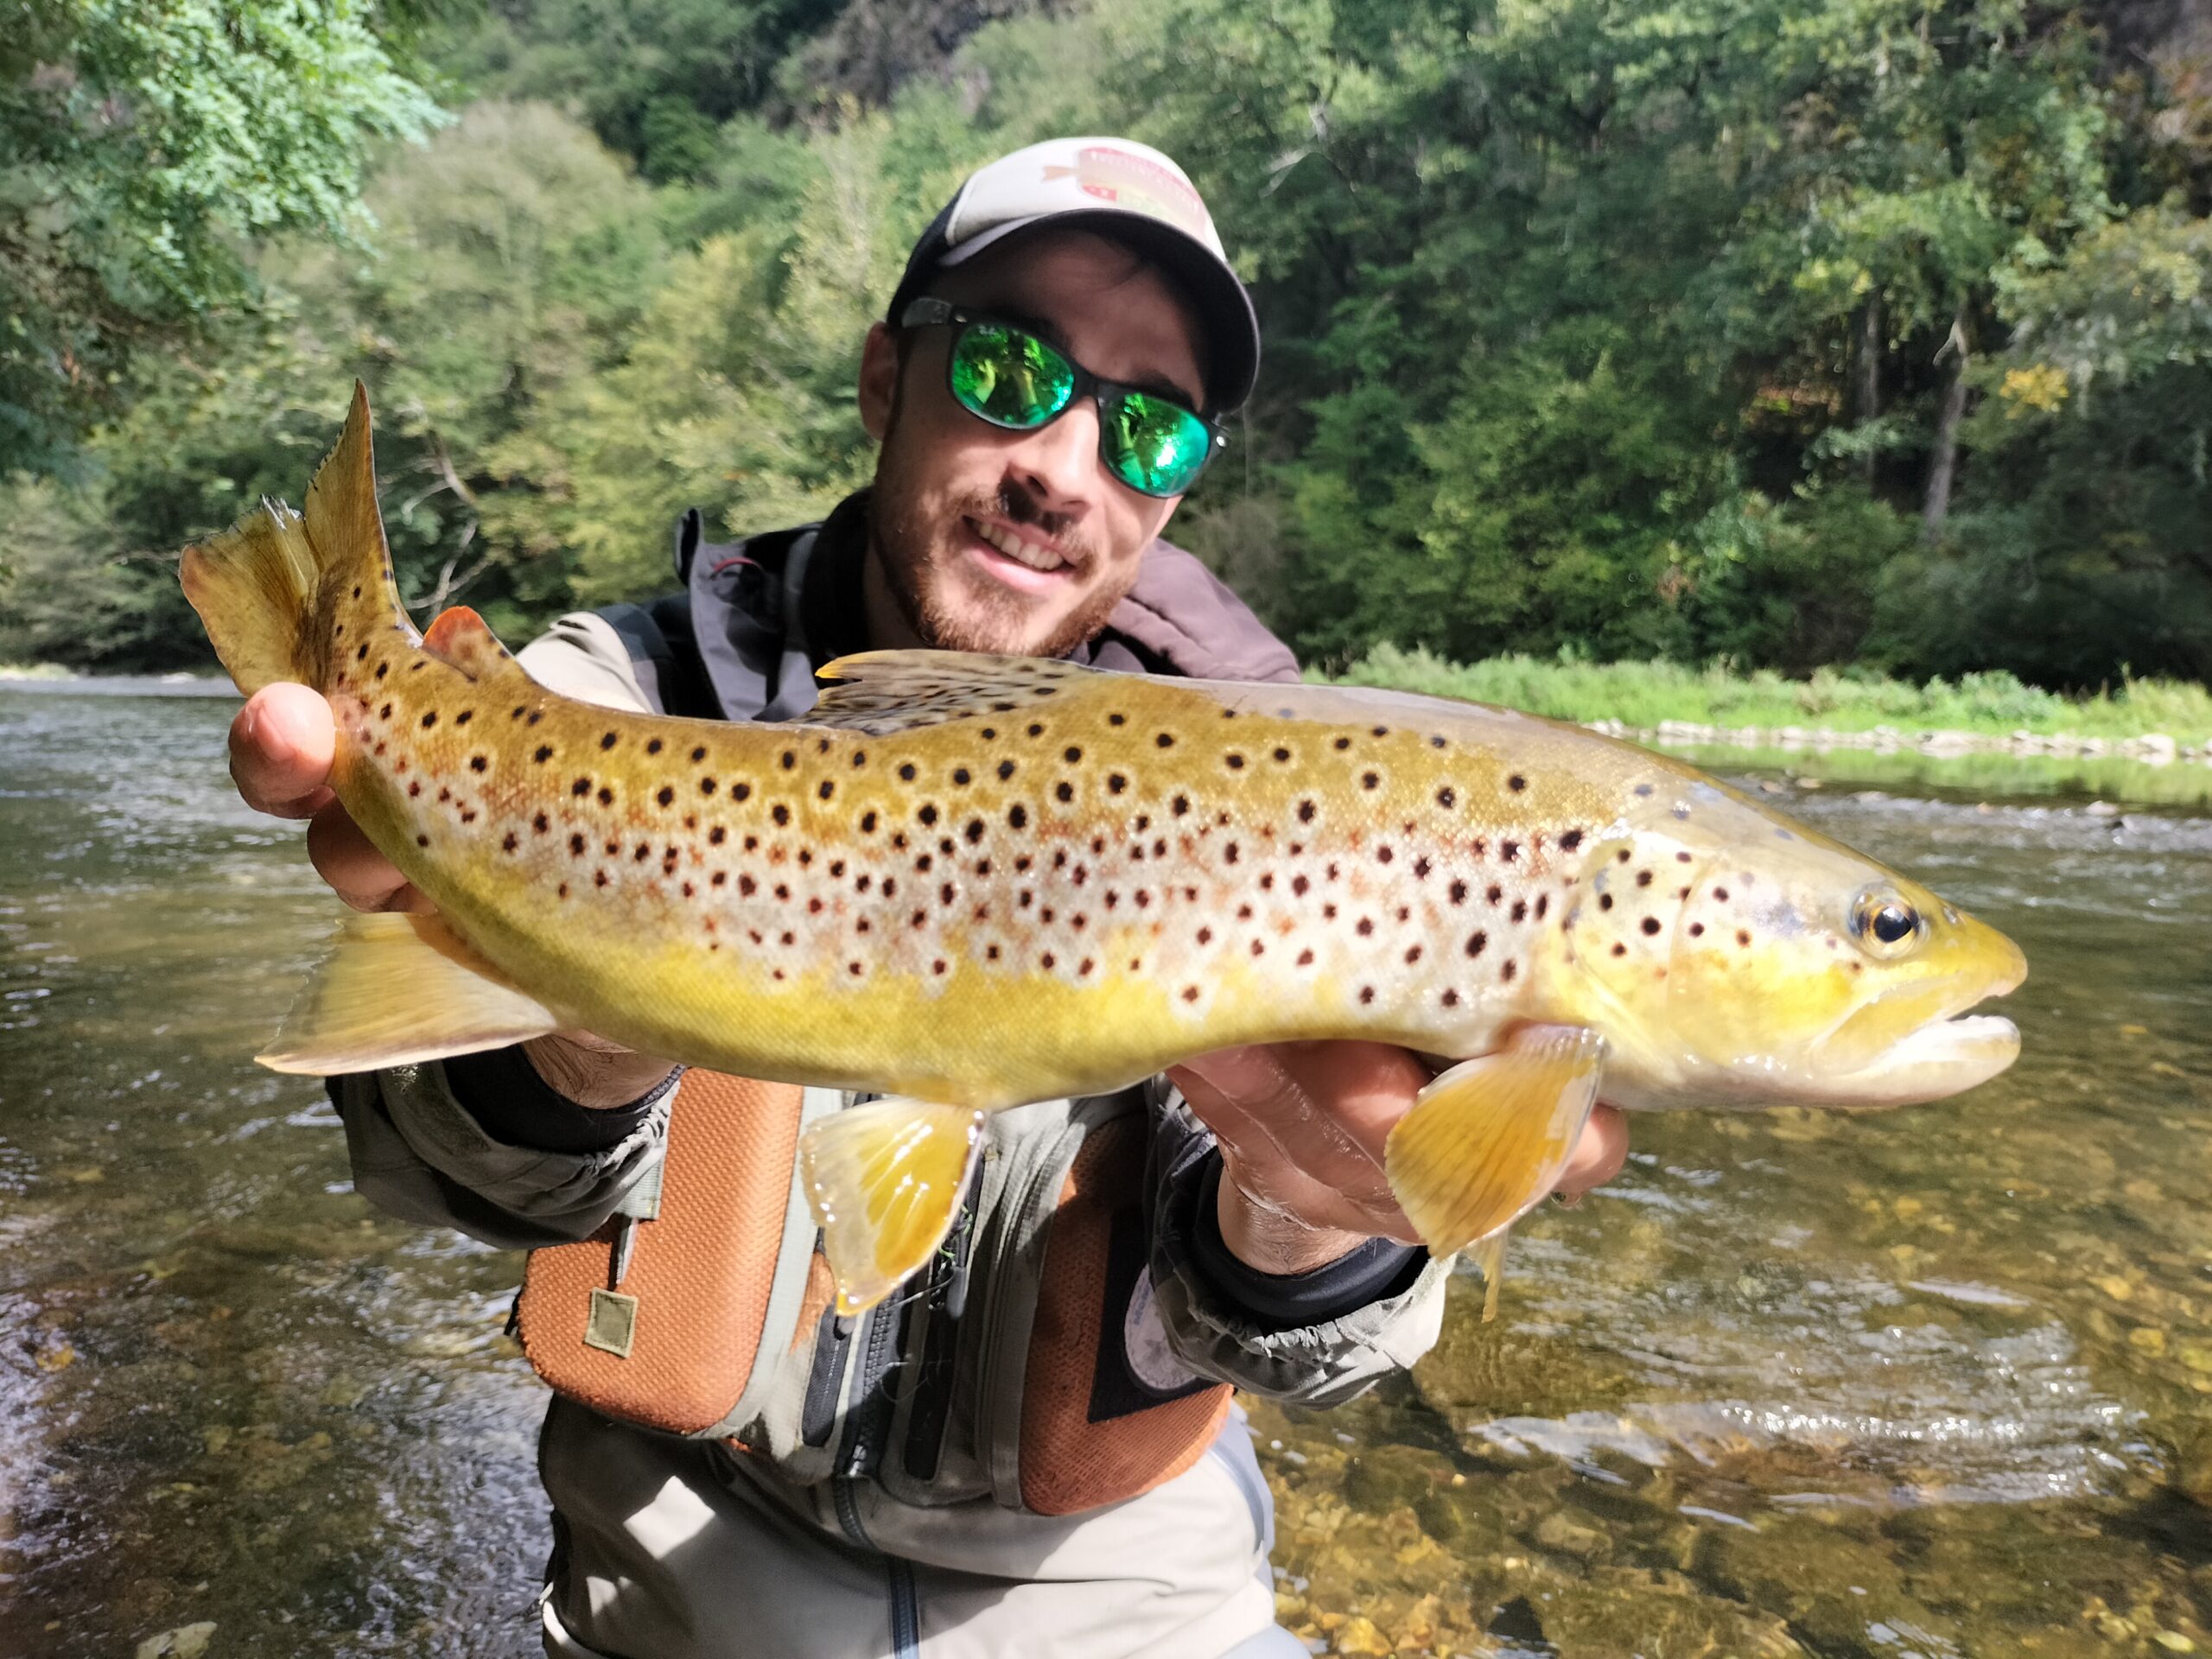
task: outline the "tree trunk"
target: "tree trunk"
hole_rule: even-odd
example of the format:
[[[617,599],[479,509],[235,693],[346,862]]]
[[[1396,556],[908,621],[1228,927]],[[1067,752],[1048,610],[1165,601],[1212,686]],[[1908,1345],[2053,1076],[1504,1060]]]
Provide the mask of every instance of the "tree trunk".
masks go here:
[[[1932,544],[1941,538],[1948,512],[1956,469],[1958,431],[1965,411],[1967,394],[1966,378],[1971,359],[1965,303],[1961,302],[1943,349],[1955,353],[1955,370],[1943,394],[1929,465],[1923,515],[1924,541]]]

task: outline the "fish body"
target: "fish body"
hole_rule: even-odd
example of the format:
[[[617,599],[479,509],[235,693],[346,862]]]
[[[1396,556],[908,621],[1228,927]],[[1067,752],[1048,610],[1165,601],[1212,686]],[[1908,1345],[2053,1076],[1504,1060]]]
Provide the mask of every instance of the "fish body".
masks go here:
[[[337,720],[334,791],[373,842],[437,906],[438,918],[357,918],[266,1060],[286,1070],[346,1071],[464,1052],[565,1027],[736,1074],[892,1096],[810,1132],[807,1170],[847,1306],[865,1306],[933,1248],[964,1170],[976,1112],[1122,1086],[1192,1055],[1237,1044],[1358,1036],[1455,1061],[1390,1142],[1393,1187],[1437,1249],[1496,1237],[1554,1178],[1597,1091],[1624,1106],[1901,1103],[1955,1091],[2004,1069],[2018,1037],[2002,1019],[1958,1017],[2025,971],[2011,942],[1912,883],[1681,765],[1586,731],[1502,709],[1386,692],[1113,676],[1044,660],[930,652],[867,653],[826,667],[832,685],[804,721],[766,726],[610,712],[538,688],[469,611],[449,611],[418,636],[398,601],[376,509],[365,398],[309,491],[304,519],[272,506],[186,556],[186,588],[241,687],[296,678],[324,692]]]

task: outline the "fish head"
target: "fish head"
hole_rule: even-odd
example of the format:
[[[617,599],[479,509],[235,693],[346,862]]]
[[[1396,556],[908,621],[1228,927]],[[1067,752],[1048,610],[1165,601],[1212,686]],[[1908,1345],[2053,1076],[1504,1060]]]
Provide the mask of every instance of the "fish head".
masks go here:
[[[2019,1033],[2009,1020],[1969,1010],[2017,987],[2027,971],[2024,955],[2010,939],[1913,880],[1718,785],[1684,779],[1644,822],[1624,822],[1594,848],[1557,948],[1588,1019],[1609,1038],[1607,1096],[1628,1105],[1804,1105],[1847,1109],[1895,1106],[1944,1097],[1995,1077],[2018,1056]]]

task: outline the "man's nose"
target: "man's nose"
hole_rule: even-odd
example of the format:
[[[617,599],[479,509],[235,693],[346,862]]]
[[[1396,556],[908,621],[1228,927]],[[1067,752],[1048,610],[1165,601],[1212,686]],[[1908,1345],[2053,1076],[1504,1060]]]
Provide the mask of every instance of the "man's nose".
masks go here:
[[[1100,489],[1099,429],[1096,408],[1089,399],[1080,399],[1053,422],[1024,436],[1009,457],[1009,468],[1046,513],[1080,518],[1096,500]]]

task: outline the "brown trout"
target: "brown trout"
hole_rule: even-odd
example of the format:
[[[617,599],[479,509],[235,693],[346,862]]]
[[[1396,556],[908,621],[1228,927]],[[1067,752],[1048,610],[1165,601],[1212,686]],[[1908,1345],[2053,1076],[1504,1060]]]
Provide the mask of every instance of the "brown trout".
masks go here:
[[[2019,983],[2025,963],[2012,942],[1918,886],[1680,764],[1586,731],[1499,709],[1372,690],[1206,683],[1095,672],[1054,661],[922,652],[868,653],[830,664],[817,708],[792,724],[715,723],[609,711],[539,688],[467,608],[449,609],[418,635],[400,603],[376,500],[366,396],[358,388],[344,435],[308,487],[303,517],[272,503],[184,556],[184,588],[240,688],[296,680],[323,692],[337,717],[336,795],[439,914],[349,916],[264,1064],[327,1074],[430,1059],[569,1029],[736,1074],[886,1094],[809,1129],[802,1168],[845,1309],[871,1306],[930,1255],[944,1234],[986,1110],[1121,1087],[1192,1055],[1237,1044],[1357,1036],[1403,1046],[1449,1063],[1387,1141],[1393,1192],[1433,1250],[1498,1249],[1507,1228],[1553,1186],[1598,1095],[1626,1107],[1889,1106],[1948,1096],[2002,1071],[2018,1048],[2010,1021],[1966,1011]]]

